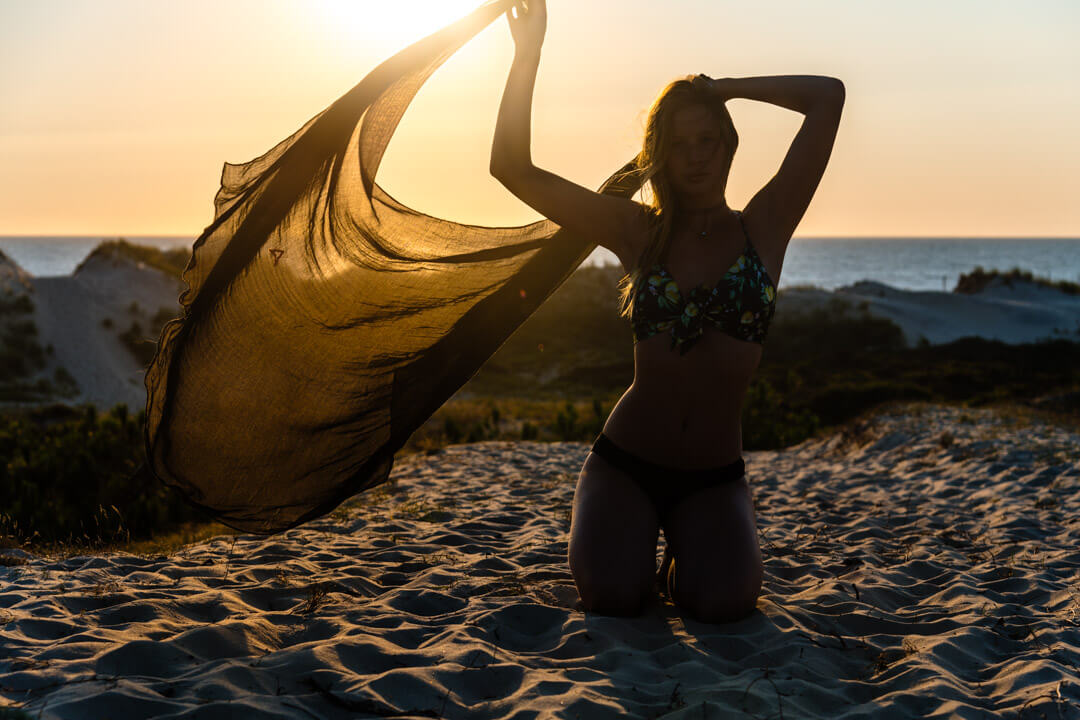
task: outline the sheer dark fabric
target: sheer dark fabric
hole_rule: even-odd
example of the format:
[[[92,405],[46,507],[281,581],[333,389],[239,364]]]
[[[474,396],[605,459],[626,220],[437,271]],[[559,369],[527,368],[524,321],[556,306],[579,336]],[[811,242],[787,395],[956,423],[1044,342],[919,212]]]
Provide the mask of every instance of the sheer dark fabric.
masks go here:
[[[506,10],[511,0],[496,0],[383,62],[355,87],[266,154],[241,166],[225,163],[213,221],[193,244],[193,255],[183,274],[182,316],[163,327],[156,355],[146,371],[147,466],[159,479],[219,521],[243,532],[272,534],[324,515],[354,494],[387,481],[395,455],[412,433],[452,396],[597,246],[586,237],[573,237],[547,220],[520,227],[476,227],[431,217],[395,201],[373,181],[386,146],[412,98],[432,73],[467,41]],[[604,184],[600,191],[628,198],[640,187],[632,160]]]

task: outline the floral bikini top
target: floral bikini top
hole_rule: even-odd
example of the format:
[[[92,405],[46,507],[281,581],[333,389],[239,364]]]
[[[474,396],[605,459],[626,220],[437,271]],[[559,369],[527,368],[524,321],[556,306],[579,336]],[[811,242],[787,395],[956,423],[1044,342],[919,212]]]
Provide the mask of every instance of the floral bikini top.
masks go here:
[[[655,264],[634,289],[636,294],[631,321],[635,343],[658,333],[670,330],[672,341],[671,350],[678,348],[684,355],[703,334],[706,320],[726,334],[744,341],[763,343],[775,309],[776,288],[750,241],[741,212],[736,211],[746,239],[745,250],[711,290],[701,285],[692,289],[685,298],[663,264]]]

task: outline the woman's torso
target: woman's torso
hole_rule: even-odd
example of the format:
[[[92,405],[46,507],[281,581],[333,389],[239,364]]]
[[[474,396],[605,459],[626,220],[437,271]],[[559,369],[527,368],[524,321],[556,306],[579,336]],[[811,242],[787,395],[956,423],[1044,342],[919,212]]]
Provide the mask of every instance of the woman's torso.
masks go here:
[[[694,468],[718,466],[734,461],[742,455],[741,420],[742,403],[761,356],[762,344],[738,339],[705,322],[703,334],[684,355],[671,348],[673,338],[663,331],[641,340],[634,345],[635,369],[634,381],[609,415],[603,430],[617,444],[646,459],[675,467]],[[664,266],[680,288],[714,287],[747,245],[738,217],[732,214],[721,231],[704,240],[685,232],[673,232]],[[648,245],[648,227],[644,224],[627,242],[629,257],[619,257],[628,273]],[[760,259],[770,278],[775,278],[780,270],[767,260]]]

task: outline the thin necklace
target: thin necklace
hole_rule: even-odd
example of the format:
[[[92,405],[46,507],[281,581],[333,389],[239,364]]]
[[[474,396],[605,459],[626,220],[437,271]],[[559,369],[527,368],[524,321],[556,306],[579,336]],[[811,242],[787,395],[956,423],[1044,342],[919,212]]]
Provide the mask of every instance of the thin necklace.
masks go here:
[[[706,238],[709,234],[711,227],[711,221],[713,208],[708,208],[705,212],[705,221],[704,228],[698,233],[698,237],[702,238]]]

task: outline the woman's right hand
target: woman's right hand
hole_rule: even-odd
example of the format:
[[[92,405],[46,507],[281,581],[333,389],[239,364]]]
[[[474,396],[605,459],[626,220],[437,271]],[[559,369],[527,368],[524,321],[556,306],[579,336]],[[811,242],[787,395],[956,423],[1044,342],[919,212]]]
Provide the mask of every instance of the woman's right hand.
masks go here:
[[[545,0],[517,0],[506,13],[516,48],[518,54],[539,51],[544,39],[547,17]]]

